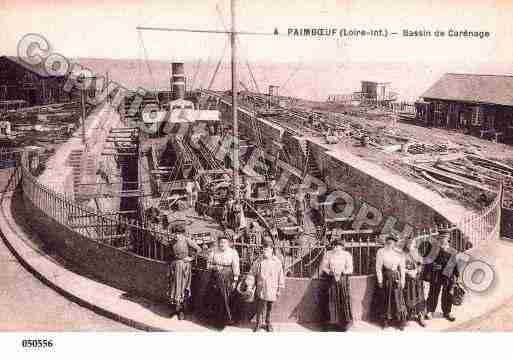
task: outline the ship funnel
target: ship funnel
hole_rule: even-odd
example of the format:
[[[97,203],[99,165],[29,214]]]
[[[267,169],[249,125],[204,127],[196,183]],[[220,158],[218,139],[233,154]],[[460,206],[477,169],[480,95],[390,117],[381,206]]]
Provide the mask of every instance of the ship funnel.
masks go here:
[[[184,99],[185,95],[186,80],[184,70],[184,63],[180,62],[172,62],[171,65],[172,73],[171,78],[171,82],[172,100]]]
[[[269,90],[268,94],[269,98],[269,104],[270,106],[279,104],[279,86],[271,85],[269,85]]]

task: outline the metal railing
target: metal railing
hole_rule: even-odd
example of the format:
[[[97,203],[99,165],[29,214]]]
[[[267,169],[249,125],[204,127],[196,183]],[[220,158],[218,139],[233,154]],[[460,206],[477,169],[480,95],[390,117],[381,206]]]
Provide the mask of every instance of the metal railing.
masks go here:
[[[476,247],[483,241],[498,239],[500,234],[501,201],[503,190],[501,186],[497,195],[491,204],[480,212],[466,218],[455,226],[441,225],[441,226],[414,232],[411,238],[417,243],[427,245],[437,239],[441,231],[445,230],[449,232],[451,246],[459,252],[463,252]],[[329,248],[327,244],[311,243],[302,246],[290,245],[280,241],[275,248],[275,252],[282,259],[287,276],[302,278],[315,278],[319,276],[319,265],[323,256]],[[375,273],[375,261],[377,250],[383,245],[375,234],[366,237],[358,234],[340,234],[346,243],[345,248],[353,256],[354,275],[370,275]],[[241,243],[234,243],[234,247],[238,252],[241,259],[241,271],[248,271],[255,260],[259,258],[262,252],[261,245]]]
[[[290,244],[284,241],[279,241],[275,246],[275,253],[282,262],[286,276],[300,278],[318,278],[320,274],[319,270],[319,266],[324,255],[331,247],[318,241],[310,242],[303,245],[298,245]],[[350,252],[353,258],[354,275],[368,275],[374,273],[375,269],[375,259],[377,250],[383,245],[377,241],[377,236],[359,237],[355,237],[351,238],[344,238],[346,242],[345,249]],[[238,242],[234,242],[233,246],[239,254],[241,267],[241,272],[248,272],[255,261],[261,258],[263,248],[261,244],[257,244]]]
[[[164,261],[169,257],[169,244],[173,237],[171,233],[149,223],[145,226],[137,224],[131,219],[128,213],[117,212],[111,213],[98,212],[91,208],[79,204],[72,199],[40,183],[30,172],[23,158],[17,166],[25,197],[37,208],[50,218],[81,236],[125,250],[147,258]],[[500,218],[502,191],[502,186],[497,196],[489,206],[480,212],[465,219],[455,226],[450,228],[452,246],[460,252],[478,246],[481,241],[497,239],[500,233]],[[292,245],[282,240],[276,247],[277,254],[282,257],[286,273],[291,277],[312,278],[319,277],[319,264],[329,247],[317,239],[304,245]],[[376,252],[382,245],[378,240],[377,235],[364,236],[346,236],[346,248],[353,256],[355,275],[369,275],[374,273]],[[262,245],[234,242],[234,248],[240,253],[242,270],[247,271],[262,252]],[[439,228],[413,234],[414,239],[424,238],[430,241],[438,235]],[[196,263],[199,269],[204,261],[201,256]]]
[[[149,224],[145,227],[138,225],[130,218],[130,214],[122,212],[104,213],[99,213],[93,209],[79,204],[64,194],[58,193],[46,186],[41,184],[26,168],[22,166],[22,187],[25,197],[37,208],[50,218],[81,236],[131,252],[149,258],[157,260],[166,260],[168,243],[172,235],[168,232]]]
[[[467,217],[455,225],[456,230],[452,235],[451,239],[455,242],[457,251],[464,251],[474,247],[477,247],[481,241],[500,239],[501,208],[504,190],[503,186],[501,183],[495,198],[490,205],[478,212]]]

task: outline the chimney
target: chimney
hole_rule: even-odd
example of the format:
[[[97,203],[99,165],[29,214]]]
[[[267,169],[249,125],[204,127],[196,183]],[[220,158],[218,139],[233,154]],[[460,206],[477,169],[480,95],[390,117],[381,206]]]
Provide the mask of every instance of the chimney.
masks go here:
[[[185,95],[185,89],[186,81],[184,71],[184,63],[180,62],[174,62],[170,65],[172,66],[171,85],[172,96],[171,99],[174,100],[180,99],[184,99]]]
[[[279,86],[271,85],[269,85],[269,94],[268,92],[269,98],[269,105],[275,105],[279,104],[279,97],[278,99],[279,93]]]

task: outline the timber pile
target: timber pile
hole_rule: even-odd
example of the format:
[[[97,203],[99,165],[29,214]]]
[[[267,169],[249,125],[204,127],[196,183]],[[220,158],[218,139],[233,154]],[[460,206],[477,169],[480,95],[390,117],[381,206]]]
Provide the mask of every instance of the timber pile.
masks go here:
[[[454,184],[467,186],[479,189],[488,192],[494,192],[493,188],[489,186],[485,185],[481,183],[456,174],[426,166],[416,164],[412,164],[412,167],[416,170],[421,172],[424,171],[432,176],[436,176],[440,180],[445,182],[449,182]]]
[[[471,171],[460,168],[462,167],[455,166],[451,163],[447,163],[442,165],[441,163],[437,163],[433,166],[438,169],[457,175],[468,178],[475,181],[481,182],[480,176],[472,171]]]
[[[437,145],[439,144],[429,144],[419,143],[418,142],[411,144],[408,148],[408,152],[412,154],[420,154],[432,152],[444,153],[448,151],[448,146],[445,144]]]
[[[502,163],[495,161],[490,160],[485,158],[474,155],[468,155],[467,158],[475,164],[481,167],[485,167],[491,171],[497,172],[507,176],[513,176],[513,168],[510,167]]]
[[[453,184],[449,182],[441,180],[429,175],[426,171],[421,171],[422,175],[428,180],[440,185],[450,188],[455,189],[463,189],[464,187],[460,185]]]

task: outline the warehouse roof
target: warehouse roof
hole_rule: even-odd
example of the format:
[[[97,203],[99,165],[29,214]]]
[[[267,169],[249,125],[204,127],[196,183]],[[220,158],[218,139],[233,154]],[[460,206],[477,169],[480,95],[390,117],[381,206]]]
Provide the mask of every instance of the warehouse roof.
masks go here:
[[[480,103],[487,103],[501,105],[513,106],[513,76],[503,75],[460,74],[454,73],[446,73],[442,78],[433,84],[421,97],[425,99],[438,99]]]
[[[28,62],[24,61],[20,58],[15,56],[2,56],[1,55],[0,60],[5,59],[9,61],[13,62],[22,67],[32,72],[41,77],[54,77],[50,75],[49,75],[45,69],[44,66],[40,65],[32,65]]]

